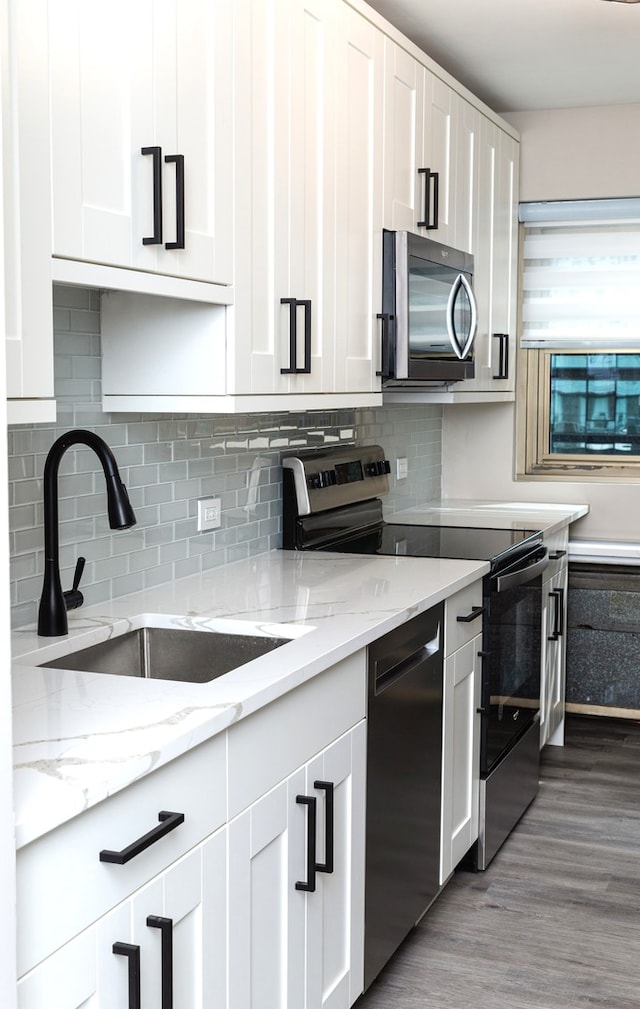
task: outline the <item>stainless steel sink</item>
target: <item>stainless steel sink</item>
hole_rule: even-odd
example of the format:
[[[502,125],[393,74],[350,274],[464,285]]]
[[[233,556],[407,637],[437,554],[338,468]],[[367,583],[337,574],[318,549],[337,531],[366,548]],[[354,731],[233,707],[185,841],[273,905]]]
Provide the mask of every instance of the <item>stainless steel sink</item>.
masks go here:
[[[87,647],[51,661],[41,663],[46,667],[57,668],[196,683],[208,682],[287,643],[291,639],[275,637],[213,631],[172,628],[144,627]]]

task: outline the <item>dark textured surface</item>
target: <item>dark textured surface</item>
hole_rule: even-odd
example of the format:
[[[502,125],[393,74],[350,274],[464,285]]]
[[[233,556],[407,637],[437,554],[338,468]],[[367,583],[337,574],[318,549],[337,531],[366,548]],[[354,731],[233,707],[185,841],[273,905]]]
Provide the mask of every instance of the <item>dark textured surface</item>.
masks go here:
[[[475,874],[459,870],[420,925],[411,933],[394,958],[357,1004],[358,1009],[546,1009],[638,1009],[640,1002],[640,743],[640,723],[575,717],[567,718],[567,746],[544,748],[539,795],[486,872]]]
[[[567,676],[566,701],[572,703],[640,710],[640,569],[597,565],[571,565],[569,580],[567,644]]]

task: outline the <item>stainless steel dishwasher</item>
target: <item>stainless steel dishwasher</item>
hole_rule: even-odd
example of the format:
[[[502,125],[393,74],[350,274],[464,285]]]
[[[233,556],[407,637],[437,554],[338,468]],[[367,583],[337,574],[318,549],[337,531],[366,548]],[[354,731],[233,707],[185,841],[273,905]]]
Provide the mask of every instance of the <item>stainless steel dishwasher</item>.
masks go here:
[[[443,623],[444,607],[442,603],[384,636],[369,647],[366,857],[365,892],[365,989],[369,986],[414,925],[420,919],[439,892],[443,675]]]

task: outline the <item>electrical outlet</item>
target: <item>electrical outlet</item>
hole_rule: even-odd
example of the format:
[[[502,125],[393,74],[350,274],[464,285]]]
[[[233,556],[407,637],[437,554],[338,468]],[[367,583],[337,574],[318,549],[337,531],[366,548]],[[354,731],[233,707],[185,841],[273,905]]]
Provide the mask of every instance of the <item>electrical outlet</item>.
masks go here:
[[[396,474],[397,480],[402,480],[407,478],[408,474],[408,459],[405,457],[401,458],[397,458]]]
[[[208,498],[206,499],[199,499],[197,503],[198,508],[197,515],[198,523],[197,525],[198,531],[205,531],[221,527],[221,500],[218,498]]]

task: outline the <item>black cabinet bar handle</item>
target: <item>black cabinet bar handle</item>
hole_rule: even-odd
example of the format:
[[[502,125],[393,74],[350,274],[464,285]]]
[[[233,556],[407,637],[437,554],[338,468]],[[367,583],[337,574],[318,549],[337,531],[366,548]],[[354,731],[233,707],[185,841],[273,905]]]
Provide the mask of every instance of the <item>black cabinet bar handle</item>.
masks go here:
[[[316,872],[316,833],[317,801],[315,797],[299,795],[296,798],[296,803],[306,805],[308,809],[307,816],[307,877],[306,881],[296,881],[295,886],[296,890],[311,892],[315,892],[316,886],[315,874]]]
[[[558,560],[567,555],[567,550],[559,550],[549,554],[549,560]]]
[[[316,862],[315,867],[316,871],[326,873],[333,873],[334,869],[334,783],[317,780],[314,783],[314,788],[325,791],[326,796],[325,803],[325,863]]]
[[[184,164],[184,156],[179,154],[165,156],[165,163],[175,163],[176,167],[176,241],[165,243],[166,250],[175,249],[185,249],[185,187]]]
[[[165,917],[151,915],[146,918],[146,926],[161,929],[161,1009],[173,1009],[173,919]]]
[[[391,339],[390,330],[395,318],[394,314],[384,313],[378,313],[376,318],[382,321],[381,334],[381,368],[375,375],[385,378],[391,377]]]
[[[140,1009],[141,1004],[140,989],[140,946],[122,942],[115,942],[112,947],[113,954],[128,957],[128,1009]]]
[[[162,244],[162,233],[163,229],[162,218],[162,174],[161,147],[157,146],[141,147],[141,154],[145,156],[152,156],[153,160],[153,235],[150,237],[143,237],[142,241],[143,245]]]
[[[425,178],[424,195],[424,215],[425,219],[417,222],[417,226],[429,230],[437,230],[439,223],[439,173],[431,171],[428,167],[418,169],[419,174],[424,174]],[[433,205],[433,214],[430,220],[430,212]],[[432,200],[432,183],[433,185],[433,203]]]
[[[564,588],[557,588],[555,590],[558,602],[558,638],[561,638],[564,633]]]
[[[468,623],[476,619],[484,613],[484,606],[472,606],[470,614],[462,615],[457,615],[456,620],[460,622]]]
[[[311,301],[292,298],[281,298],[281,304],[290,306],[289,349],[289,368],[280,368],[281,374],[310,374],[311,370]],[[305,314],[304,353],[304,366],[298,367],[297,363],[297,309],[303,306]]]
[[[548,637],[548,641],[556,641],[562,636],[563,632],[564,615],[563,610],[563,602],[564,590],[560,588],[549,591],[549,598],[554,600],[554,616],[553,631]]]
[[[499,348],[498,374],[492,376],[494,380],[507,380],[509,377],[509,334],[505,333],[494,333],[492,336],[500,341]]]
[[[183,823],[185,818],[183,813],[162,811],[158,812],[159,825],[120,851],[106,850],[100,851],[99,856],[100,861],[118,864],[126,863]]]

